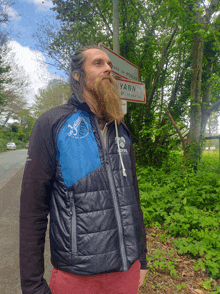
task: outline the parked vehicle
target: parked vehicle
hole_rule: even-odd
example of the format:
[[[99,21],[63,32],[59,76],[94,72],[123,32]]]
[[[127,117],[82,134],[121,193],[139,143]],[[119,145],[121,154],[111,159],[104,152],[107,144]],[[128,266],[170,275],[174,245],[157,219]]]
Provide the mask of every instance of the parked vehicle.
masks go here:
[[[15,150],[16,150],[16,144],[13,142],[9,142],[8,144],[7,142],[6,149]]]
[[[26,145],[26,149],[30,148],[29,147],[29,141]]]

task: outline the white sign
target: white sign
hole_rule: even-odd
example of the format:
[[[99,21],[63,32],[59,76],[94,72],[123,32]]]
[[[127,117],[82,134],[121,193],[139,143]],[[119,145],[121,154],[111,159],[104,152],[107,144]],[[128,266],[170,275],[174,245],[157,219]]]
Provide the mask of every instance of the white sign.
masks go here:
[[[131,80],[138,81],[139,79],[139,68],[130,62],[114,52],[105,46],[100,43],[99,44],[100,49],[106,53],[109,57],[113,64],[112,72],[120,77]]]
[[[143,83],[125,80],[123,79],[116,78],[117,82],[119,83],[120,89],[120,97],[122,100],[126,100],[132,102],[146,103],[145,89],[145,85]]]

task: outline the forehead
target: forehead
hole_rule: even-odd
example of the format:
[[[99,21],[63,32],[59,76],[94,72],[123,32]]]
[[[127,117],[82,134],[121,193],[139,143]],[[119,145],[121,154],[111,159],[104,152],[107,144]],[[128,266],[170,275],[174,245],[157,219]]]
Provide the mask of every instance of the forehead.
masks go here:
[[[110,61],[110,59],[107,54],[100,49],[92,48],[94,49],[89,49],[85,51],[84,52],[83,54],[87,56],[87,58],[86,62],[90,63],[91,62],[95,59],[102,59],[106,61]]]

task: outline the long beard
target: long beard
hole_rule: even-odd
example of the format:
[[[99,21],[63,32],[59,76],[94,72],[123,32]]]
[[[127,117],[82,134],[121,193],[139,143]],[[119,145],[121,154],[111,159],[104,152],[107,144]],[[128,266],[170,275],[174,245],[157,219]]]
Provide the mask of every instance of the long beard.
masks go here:
[[[102,76],[96,79],[95,83],[92,89],[87,89],[92,95],[90,96],[92,96],[87,103],[88,103],[91,109],[96,115],[99,121],[103,120],[107,122],[111,121],[116,120],[118,124],[123,121],[124,117],[124,116],[121,105],[121,101],[119,95],[119,86],[117,82],[113,77],[108,75],[109,76]],[[107,78],[108,80],[109,78],[109,82],[106,81],[102,82],[102,80]]]

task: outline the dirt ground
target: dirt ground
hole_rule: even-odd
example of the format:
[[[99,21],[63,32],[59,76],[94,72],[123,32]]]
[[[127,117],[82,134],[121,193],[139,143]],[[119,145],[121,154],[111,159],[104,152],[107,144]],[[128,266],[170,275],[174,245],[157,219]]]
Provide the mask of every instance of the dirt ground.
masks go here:
[[[204,294],[211,293],[211,290],[205,290],[201,283],[205,280],[210,279],[209,275],[204,271],[200,270],[194,271],[194,260],[189,256],[182,256],[178,254],[176,249],[173,248],[172,241],[174,238],[170,237],[166,237],[165,233],[161,230],[151,227],[146,229],[147,233],[147,239],[148,257],[153,257],[153,252],[158,249],[168,252],[166,253],[172,252],[171,255],[167,254],[162,254],[165,258],[164,264],[170,261],[175,261],[175,269],[178,273],[175,275],[170,275],[170,271],[166,268],[162,270],[159,268],[154,270],[153,272],[149,270],[147,275],[145,284],[140,288],[138,294],[142,294],[147,293],[147,294],[160,293],[173,294],[177,293],[182,294]],[[214,286],[220,286],[220,279],[216,280],[212,280],[211,285]]]

